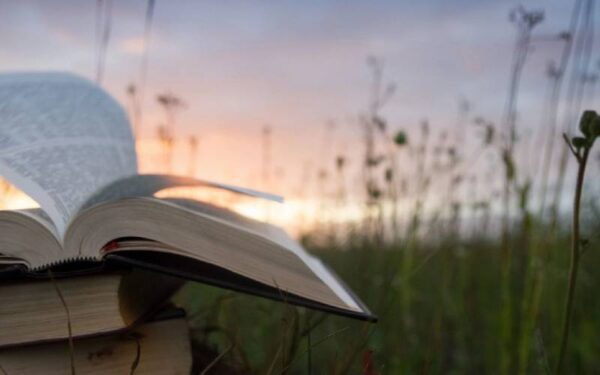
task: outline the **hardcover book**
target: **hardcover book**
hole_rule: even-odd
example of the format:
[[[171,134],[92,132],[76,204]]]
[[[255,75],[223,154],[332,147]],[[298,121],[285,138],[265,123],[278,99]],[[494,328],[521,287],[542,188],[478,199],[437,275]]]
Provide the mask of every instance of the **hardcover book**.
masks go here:
[[[190,335],[186,320],[182,317],[177,318],[173,317],[165,320],[155,321],[136,327],[133,331],[116,333],[91,337],[75,340],[73,354],[73,366],[78,374],[181,374],[189,374],[192,367],[192,357],[190,345]],[[0,361],[3,373],[27,375],[32,374],[61,375],[71,373],[70,347],[65,341],[5,349],[0,352]]]
[[[39,342],[63,340],[72,337],[77,338],[124,330],[149,317],[166,304],[168,299],[182,286],[182,279],[139,269],[134,269],[129,271],[113,271],[75,277],[55,278],[44,280],[31,279],[6,281],[0,284],[0,348]]]

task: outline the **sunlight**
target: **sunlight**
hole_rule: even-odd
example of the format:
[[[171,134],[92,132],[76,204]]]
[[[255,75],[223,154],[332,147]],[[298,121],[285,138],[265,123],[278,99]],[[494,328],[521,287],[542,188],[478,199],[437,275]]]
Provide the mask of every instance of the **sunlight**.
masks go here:
[[[18,190],[10,189],[12,190],[0,199],[0,209],[5,210],[18,210],[23,209],[38,208],[39,204],[29,196]]]

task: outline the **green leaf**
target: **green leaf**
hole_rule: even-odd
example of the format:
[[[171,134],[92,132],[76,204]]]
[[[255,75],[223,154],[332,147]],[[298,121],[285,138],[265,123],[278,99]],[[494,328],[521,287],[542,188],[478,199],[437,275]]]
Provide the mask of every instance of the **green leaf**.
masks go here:
[[[406,133],[403,131],[401,130],[397,132],[394,138],[394,142],[399,146],[402,146],[408,143],[408,141]]]
[[[573,137],[571,141],[573,146],[577,149],[580,149],[586,146],[587,145],[587,141],[586,138],[580,137]]]

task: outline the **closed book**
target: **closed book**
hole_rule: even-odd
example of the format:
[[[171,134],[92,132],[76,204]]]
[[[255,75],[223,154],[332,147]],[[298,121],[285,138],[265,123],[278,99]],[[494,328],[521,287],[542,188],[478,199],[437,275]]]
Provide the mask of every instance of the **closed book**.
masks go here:
[[[14,375],[59,375],[70,374],[72,364],[76,374],[103,374],[170,375],[188,375],[192,367],[192,359],[189,332],[186,320],[182,318],[176,318],[143,324],[131,331],[74,340],[72,349],[66,341],[30,345],[0,350],[0,365],[4,373]]]
[[[138,269],[127,271],[111,272],[66,278],[30,279],[14,279],[0,283],[0,347],[65,339],[71,336],[77,338],[101,334],[125,329],[150,316],[163,306],[182,283],[181,279]]]

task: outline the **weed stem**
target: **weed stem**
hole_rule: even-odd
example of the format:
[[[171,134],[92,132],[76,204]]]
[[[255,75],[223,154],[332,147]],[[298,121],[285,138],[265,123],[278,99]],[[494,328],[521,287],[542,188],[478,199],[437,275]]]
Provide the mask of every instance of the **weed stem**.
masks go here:
[[[579,249],[580,245],[580,207],[586,166],[591,147],[585,147],[581,157],[577,157],[578,167],[575,195],[573,205],[571,248],[571,259],[569,275],[567,295],[565,300],[564,317],[562,328],[562,335],[558,360],[555,373],[560,374],[563,366],[565,354],[568,342],[572,316],[574,295],[577,278],[579,262],[581,253]]]

